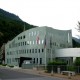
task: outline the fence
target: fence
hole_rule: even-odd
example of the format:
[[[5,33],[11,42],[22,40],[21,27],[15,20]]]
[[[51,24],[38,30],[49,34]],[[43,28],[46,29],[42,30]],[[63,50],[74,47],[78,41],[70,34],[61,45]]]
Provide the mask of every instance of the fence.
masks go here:
[[[46,66],[46,68],[47,72],[51,73],[51,71],[55,72],[55,73],[63,71],[74,71],[76,73],[80,73],[80,66],[74,66],[62,65],[50,65]],[[43,69],[44,71],[45,67],[44,65],[38,65],[40,66],[35,65],[34,67],[38,70],[42,70]]]
[[[80,66],[71,66],[61,65],[57,66],[59,65],[48,65],[47,67],[47,71],[50,72],[52,71],[56,73],[59,71],[61,72],[62,71],[74,71],[76,73],[80,73]]]
[[[28,68],[28,67],[31,68],[36,68],[38,70],[44,70],[46,68],[47,72],[51,73],[50,72],[52,71],[56,73],[59,71],[61,72],[62,71],[74,71],[76,73],[80,73],[80,66],[74,66],[62,65],[48,65],[45,67],[44,65],[27,65],[24,67],[22,68]],[[31,67],[29,67],[29,66],[30,66]]]

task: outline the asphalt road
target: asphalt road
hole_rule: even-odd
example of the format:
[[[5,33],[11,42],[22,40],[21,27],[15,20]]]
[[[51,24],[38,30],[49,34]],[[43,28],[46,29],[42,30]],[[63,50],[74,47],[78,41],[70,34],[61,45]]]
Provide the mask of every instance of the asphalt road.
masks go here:
[[[57,78],[45,77],[38,75],[31,74],[25,73],[14,71],[10,69],[2,68],[0,68],[0,80],[65,80],[67,79]]]

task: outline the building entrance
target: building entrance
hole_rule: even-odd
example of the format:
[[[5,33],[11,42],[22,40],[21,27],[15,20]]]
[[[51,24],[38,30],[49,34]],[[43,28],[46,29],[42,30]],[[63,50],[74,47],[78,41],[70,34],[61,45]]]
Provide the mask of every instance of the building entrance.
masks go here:
[[[19,67],[22,67],[23,62],[26,60],[26,61],[29,60],[27,61],[32,61],[32,58],[28,57],[20,57]]]

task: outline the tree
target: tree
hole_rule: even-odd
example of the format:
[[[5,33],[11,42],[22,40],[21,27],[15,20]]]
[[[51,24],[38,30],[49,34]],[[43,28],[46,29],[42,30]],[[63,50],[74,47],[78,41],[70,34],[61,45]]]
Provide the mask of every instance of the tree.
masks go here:
[[[80,34],[80,22],[78,20],[78,24],[76,29]],[[80,39],[80,35],[76,35],[79,37]]]
[[[80,57],[77,57],[74,63],[74,65],[79,66],[80,66]]]

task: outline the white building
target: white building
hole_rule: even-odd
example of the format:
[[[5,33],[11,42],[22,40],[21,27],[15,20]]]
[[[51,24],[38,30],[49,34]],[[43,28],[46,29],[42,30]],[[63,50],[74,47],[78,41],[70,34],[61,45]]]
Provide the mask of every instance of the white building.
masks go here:
[[[78,56],[79,58],[80,56],[80,48],[66,48],[62,49],[56,49],[55,52],[55,57],[59,59],[62,59],[64,62],[64,60],[69,64],[67,65],[72,65],[72,64]]]
[[[36,64],[40,65],[44,64],[42,65],[46,65],[49,61],[54,59],[56,57],[60,57],[56,55],[58,54],[57,51],[55,55],[55,49],[58,50],[56,49],[68,48],[72,48],[72,34],[71,30],[58,30],[48,27],[35,27],[37,28],[33,28],[25,31],[16,36],[13,40],[9,41],[5,46],[5,63],[9,65],[17,65],[21,66],[24,60],[30,61],[36,65]],[[63,54],[62,55],[63,57]]]

